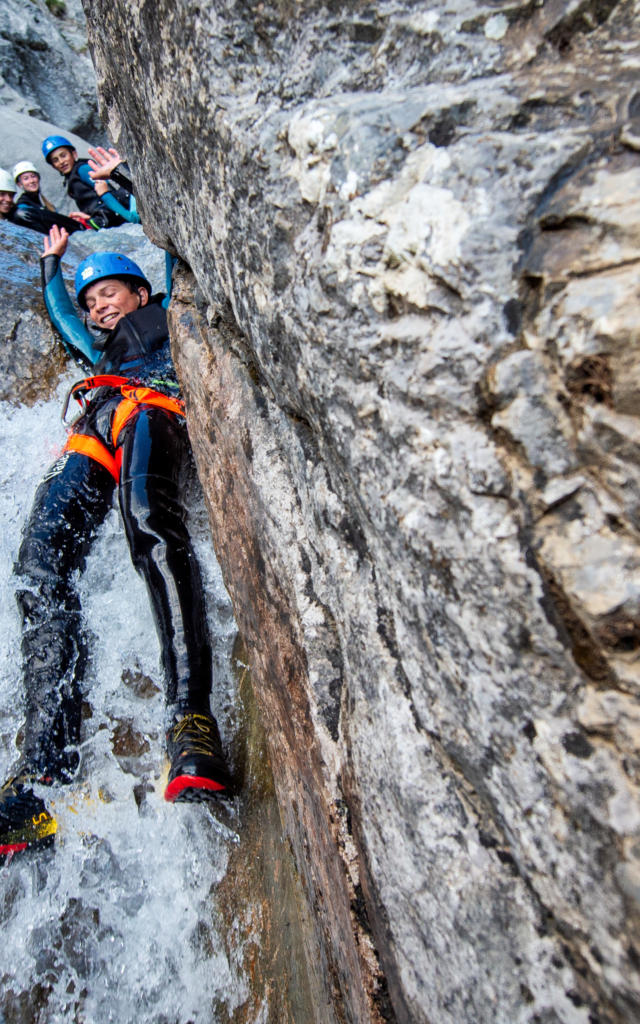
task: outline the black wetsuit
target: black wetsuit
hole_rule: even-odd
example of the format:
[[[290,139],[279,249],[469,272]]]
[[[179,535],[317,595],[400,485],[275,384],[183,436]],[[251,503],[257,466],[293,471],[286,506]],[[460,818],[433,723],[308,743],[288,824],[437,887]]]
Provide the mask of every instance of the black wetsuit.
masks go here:
[[[170,407],[178,390],[170,355],[165,309],[157,299],[124,317],[98,348],[87,341],[94,374],[115,373],[144,388],[135,392],[140,400],[125,396],[122,386],[114,382],[88,389],[86,411],[74,424],[67,448],[40,484],[23,536],[16,567],[22,581],[17,595],[23,621],[22,645],[26,694],[26,719],[23,759],[37,773],[63,781],[76,765],[81,719],[81,683],[87,655],[76,577],[116,492],[133,563],[146,583],[159,636],[169,710],[210,712],[211,656],[200,571],[185,524],[182,480],[191,456],[183,415]],[[44,290],[61,280],[58,257],[47,256],[43,261]],[[57,302],[54,322],[65,338],[69,313]],[[95,453],[75,449],[95,445]],[[76,323],[73,348],[79,345]]]
[[[83,226],[76,221],[60,213],[51,211],[44,207],[31,201],[23,201],[24,192],[17,203],[6,216],[6,219],[17,225],[37,231],[43,234],[49,234],[51,227],[55,225],[65,228],[69,234],[80,230],[84,230]]]
[[[85,159],[78,159],[70,172],[65,178],[68,195],[73,199],[80,211],[88,214],[99,228],[115,227],[125,223],[124,219],[115,212],[109,209],[95,191],[94,184],[88,176],[89,161]],[[110,187],[109,190],[123,206],[128,207],[129,193],[124,189],[120,188],[114,189]]]
[[[16,200],[16,205],[24,205],[26,204],[33,205],[40,208],[46,208],[39,191],[37,192],[22,191]],[[56,212],[53,209],[49,212]]]

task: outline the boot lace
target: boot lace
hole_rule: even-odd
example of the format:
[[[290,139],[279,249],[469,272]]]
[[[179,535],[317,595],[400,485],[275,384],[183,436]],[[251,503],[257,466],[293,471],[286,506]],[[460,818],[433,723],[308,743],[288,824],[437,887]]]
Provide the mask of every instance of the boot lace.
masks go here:
[[[171,740],[181,752],[186,751],[211,755],[217,753],[217,732],[213,720],[204,715],[194,713],[187,715],[174,726],[171,735]]]

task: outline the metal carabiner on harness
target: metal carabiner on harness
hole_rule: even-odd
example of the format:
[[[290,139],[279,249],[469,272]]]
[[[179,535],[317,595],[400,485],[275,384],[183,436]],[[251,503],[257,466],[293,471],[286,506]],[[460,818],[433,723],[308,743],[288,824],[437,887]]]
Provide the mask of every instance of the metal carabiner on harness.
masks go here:
[[[84,391],[80,390],[77,384],[68,391],[64,405],[61,417],[63,424],[68,427],[72,426],[84,415],[87,410],[87,403]],[[67,421],[67,414],[69,405],[72,397],[80,404],[80,411],[69,421]]]

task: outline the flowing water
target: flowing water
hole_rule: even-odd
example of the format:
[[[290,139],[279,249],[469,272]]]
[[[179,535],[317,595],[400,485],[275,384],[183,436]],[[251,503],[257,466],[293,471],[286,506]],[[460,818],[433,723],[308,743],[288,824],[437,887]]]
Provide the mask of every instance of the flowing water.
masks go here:
[[[60,823],[55,848],[38,856],[18,855],[0,869],[0,1024],[47,1022],[183,1024],[226,1020],[247,997],[246,983],[226,956],[216,909],[216,886],[224,874],[230,851],[239,840],[232,824],[218,825],[204,805],[167,805],[162,798],[162,776],[166,769],[162,736],[164,708],[158,646],[144,586],[131,565],[117,510],[113,509],[100,533],[81,580],[83,606],[92,640],[92,660],[86,678],[86,703],[81,765],[75,785],[42,790]],[[0,773],[4,780],[16,756],[15,740],[22,722],[19,625],[12,568],[36,485],[65,440],[59,414],[66,389],[78,376],[77,370],[61,383],[57,396],[32,408],[3,406],[0,421],[3,457],[0,466]],[[206,584],[217,676],[212,703],[227,743],[233,733],[235,697],[230,657],[236,627],[208,537],[203,504],[196,491],[192,503],[192,526]]]

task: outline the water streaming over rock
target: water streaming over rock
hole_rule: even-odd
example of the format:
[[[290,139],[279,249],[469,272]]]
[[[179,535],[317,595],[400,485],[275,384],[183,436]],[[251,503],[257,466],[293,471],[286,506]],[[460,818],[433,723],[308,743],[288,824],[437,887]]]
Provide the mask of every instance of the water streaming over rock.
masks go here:
[[[132,567],[116,507],[100,531],[81,581],[81,595],[93,653],[86,679],[82,761],[75,785],[43,790],[60,824],[55,849],[37,857],[18,857],[0,869],[0,1023],[43,1021],[187,1024],[225,1019],[246,997],[246,984],[226,957],[216,910],[215,886],[224,875],[230,848],[238,841],[232,816],[231,827],[217,825],[204,806],[168,806],[162,797],[165,762],[163,737],[164,707],[158,645],[145,588]],[[70,368],[52,398],[29,407],[2,403],[0,422],[3,456],[0,466],[0,775],[6,778],[17,755],[15,743],[22,721],[19,622],[14,596],[16,581],[12,569],[19,545],[21,529],[40,478],[65,441],[60,413],[66,389],[80,374]],[[192,528],[205,579],[215,660],[213,705],[227,743],[234,731],[234,681],[229,667],[235,631],[231,609],[210,544],[202,498],[194,481],[191,509]]]

